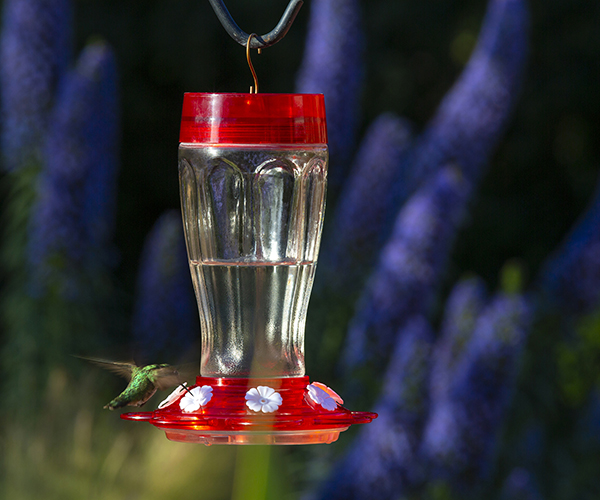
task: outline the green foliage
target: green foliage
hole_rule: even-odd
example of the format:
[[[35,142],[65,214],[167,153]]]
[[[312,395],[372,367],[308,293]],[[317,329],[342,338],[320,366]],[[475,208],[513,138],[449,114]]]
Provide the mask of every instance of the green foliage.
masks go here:
[[[99,411],[98,395],[102,393],[101,381],[90,372],[81,378],[73,380],[65,370],[55,369],[49,376],[42,401],[43,415],[34,425],[24,427],[23,422],[6,417],[3,423],[3,448],[0,481],[0,497],[6,500],[25,500],[42,498],[68,500],[172,499],[195,500],[199,498],[230,499],[235,449],[227,447],[208,448],[197,446],[184,446],[166,441],[163,433],[146,426],[134,426],[117,418],[116,413]]]
[[[516,294],[524,291],[526,283],[525,275],[522,263],[516,260],[506,262],[501,271],[500,278],[500,286],[503,292],[507,294]]]
[[[106,276],[80,276],[87,284],[77,300],[65,301],[57,289],[50,289],[45,295],[32,293],[31,271],[27,264],[29,218],[36,196],[36,190],[39,167],[31,165],[10,173],[6,177],[8,194],[3,215],[5,222],[0,256],[2,270],[5,275],[0,306],[0,317],[3,328],[3,342],[1,352],[1,375],[0,392],[8,407],[13,408],[16,415],[26,419],[40,411],[40,402],[44,392],[44,384],[53,368],[68,366],[74,369],[75,363],[69,358],[72,354],[93,351],[99,347],[105,323],[102,319],[109,306],[107,301],[111,291],[110,278]]]
[[[512,464],[519,464],[534,473],[539,480],[544,497],[551,500],[592,499],[600,492],[597,471],[591,464],[596,463],[600,455],[598,439],[590,425],[590,405],[599,386],[598,368],[599,362],[600,313],[596,312],[578,320],[566,320],[553,311],[545,310],[536,323],[523,362],[520,378],[510,411],[505,422],[494,480],[488,486],[488,494],[499,490],[501,478],[506,477]]]
[[[433,482],[427,487],[424,499],[422,500],[454,500],[449,485],[443,482],[439,481],[440,482]]]
[[[577,320],[574,326],[572,335],[560,341],[556,347],[556,352],[558,372],[558,383],[561,395],[566,405],[576,408],[581,407],[589,397],[591,392],[595,388],[600,388],[600,311]]]

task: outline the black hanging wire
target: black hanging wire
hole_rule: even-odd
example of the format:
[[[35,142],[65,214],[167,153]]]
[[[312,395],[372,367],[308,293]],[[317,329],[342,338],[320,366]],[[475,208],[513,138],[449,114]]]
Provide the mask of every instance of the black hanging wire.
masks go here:
[[[224,4],[223,0],[209,0],[210,3],[217,17],[229,35],[238,43],[243,46],[249,44],[249,48],[254,49],[259,49],[268,47],[273,45],[280,41],[287,33],[291,26],[303,3],[303,0],[291,0],[288,5],[282,17],[274,29],[268,33],[261,36],[254,34],[250,40],[250,34],[243,31],[235,22]]]

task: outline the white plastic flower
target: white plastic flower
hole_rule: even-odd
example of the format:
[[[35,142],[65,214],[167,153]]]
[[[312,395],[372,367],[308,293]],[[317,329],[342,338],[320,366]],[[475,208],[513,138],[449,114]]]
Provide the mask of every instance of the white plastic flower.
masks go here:
[[[282,396],[273,389],[267,386],[257,386],[259,387],[248,390],[245,396],[247,406],[253,411],[257,412],[261,411],[264,413],[270,413],[276,411],[282,403]]]
[[[188,382],[184,382],[183,384],[178,386],[166,399],[159,404],[158,409],[161,409],[171,404],[183,394],[183,393],[187,391],[186,387]]]
[[[343,401],[336,392],[323,384],[316,382],[307,386],[308,394],[312,401],[320,405],[325,409],[329,411],[334,411],[337,407],[338,403],[343,403]]]
[[[211,399],[213,390],[211,386],[206,385],[201,387],[196,387],[190,390],[181,400],[179,405],[181,410],[185,412],[190,412],[197,411],[202,406],[206,405]]]

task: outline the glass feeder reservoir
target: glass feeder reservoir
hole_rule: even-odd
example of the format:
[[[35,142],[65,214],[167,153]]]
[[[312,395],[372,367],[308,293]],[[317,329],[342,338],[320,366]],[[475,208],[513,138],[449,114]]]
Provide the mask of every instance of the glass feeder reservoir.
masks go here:
[[[326,385],[310,381],[305,374],[304,351],[305,320],[316,267],[324,214],[328,156],[324,98],[319,94],[219,94],[189,93],[184,96],[179,153],[180,192],[188,257],[201,319],[202,343],[200,374],[194,386],[178,389],[153,412],[123,413],[122,418],[147,421],[164,430],[170,440],[211,444],[302,444],[332,442],[352,424],[370,422],[377,414],[345,410],[340,397]]]

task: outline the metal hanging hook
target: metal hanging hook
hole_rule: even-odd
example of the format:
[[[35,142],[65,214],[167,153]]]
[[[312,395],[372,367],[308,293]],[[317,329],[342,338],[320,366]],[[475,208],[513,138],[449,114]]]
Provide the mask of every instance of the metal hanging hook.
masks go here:
[[[258,81],[257,76],[255,70],[251,61],[250,54],[251,42],[253,38],[257,36],[254,32],[248,36],[246,44],[246,55],[248,64],[253,76],[254,82],[254,87],[250,85],[250,93],[258,93]],[[258,54],[262,53],[261,52],[261,48],[258,48]]]
[[[266,34],[261,36],[254,34],[253,40],[250,43],[250,48],[255,49],[265,48],[274,45],[286,35],[303,3],[303,0],[291,0],[279,22],[273,30]],[[250,35],[242,30],[235,22],[224,4],[222,0],[209,0],[210,3],[217,17],[225,29],[234,40],[243,46],[247,45]]]

